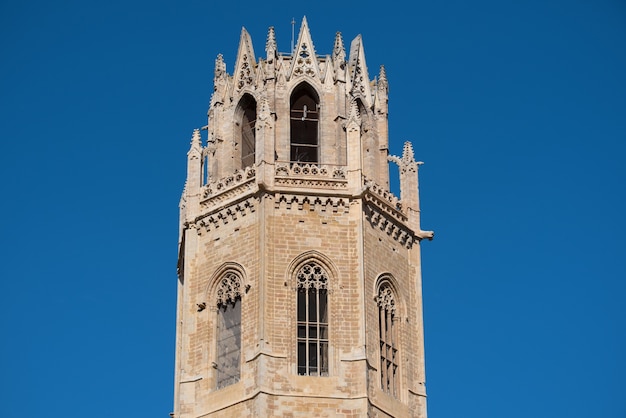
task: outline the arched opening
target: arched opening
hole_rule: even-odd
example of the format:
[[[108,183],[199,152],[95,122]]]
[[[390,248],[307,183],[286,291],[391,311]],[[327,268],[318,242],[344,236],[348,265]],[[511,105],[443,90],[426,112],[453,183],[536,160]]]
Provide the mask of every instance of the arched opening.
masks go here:
[[[229,271],[222,278],[217,289],[217,336],[216,340],[217,344],[217,355],[214,364],[216,371],[216,385],[217,389],[223,388],[239,381],[240,377],[241,351],[241,328],[242,324],[241,305],[241,279],[235,272]]]
[[[241,154],[241,169],[254,165],[255,161],[255,155],[256,145],[255,134],[256,130],[255,128],[257,115],[256,106],[256,102],[252,96],[247,94],[242,97],[238,107],[237,118],[239,125],[239,139]]]
[[[297,288],[297,365],[298,375],[317,376],[328,376],[329,372],[328,358],[329,342],[328,288],[329,277],[323,267],[314,261],[308,261],[296,272]]]
[[[290,104],[290,158],[291,162],[313,163],[318,163],[320,159],[319,152],[319,134],[318,130],[319,120],[319,98],[315,91],[307,84],[303,83],[296,88],[291,95]]]
[[[399,356],[398,353],[398,327],[396,311],[396,300],[395,293],[388,281],[383,281],[378,288],[377,301],[379,312],[379,337],[380,359],[380,382],[382,390],[392,396],[397,397],[398,393]]]

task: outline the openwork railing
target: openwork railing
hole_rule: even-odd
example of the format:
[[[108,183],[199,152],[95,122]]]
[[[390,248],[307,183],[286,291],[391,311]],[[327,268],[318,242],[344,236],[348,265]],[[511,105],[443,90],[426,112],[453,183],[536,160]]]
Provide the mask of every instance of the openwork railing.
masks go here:
[[[402,212],[402,205],[399,198],[389,191],[383,187],[371,180],[364,178],[364,183],[367,188],[382,201],[386,203],[398,211]]]
[[[345,166],[337,165],[309,163],[287,162],[277,162],[276,165],[275,172],[276,176],[297,177],[305,176],[306,177],[320,177],[336,179],[346,179],[346,173]]]
[[[347,189],[347,180],[346,167],[339,165],[308,163],[286,162],[277,162],[275,168],[275,183],[279,186],[305,187],[339,189]]]
[[[254,167],[250,166],[236,172],[229,176],[210,182],[203,187],[202,194],[202,199],[208,199],[219,194],[223,193],[249,181],[250,180],[255,178],[256,172]]]

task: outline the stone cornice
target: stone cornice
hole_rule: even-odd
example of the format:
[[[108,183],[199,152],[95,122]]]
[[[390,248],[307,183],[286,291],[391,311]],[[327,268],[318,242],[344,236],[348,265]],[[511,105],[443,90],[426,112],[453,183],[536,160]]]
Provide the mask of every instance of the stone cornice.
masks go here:
[[[211,231],[238,219],[239,218],[255,212],[257,210],[258,198],[256,194],[250,195],[243,199],[233,202],[229,205],[222,208],[216,211],[205,214],[197,218],[189,227],[196,228],[198,235],[201,235],[202,233]]]
[[[202,188],[200,204],[202,210],[210,209],[227,205],[231,202],[237,200],[242,196],[258,190],[255,181],[256,171],[254,167],[246,167],[245,169],[236,171],[233,175],[211,182]]]
[[[367,204],[364,207],[365,216],[367,221],[373,228],[377,228],[381,230],[408,249],[412,248],[414,241],[419,239],[411,229],[405,224],[390,216],[388,212],[382,211],[377,205]]]

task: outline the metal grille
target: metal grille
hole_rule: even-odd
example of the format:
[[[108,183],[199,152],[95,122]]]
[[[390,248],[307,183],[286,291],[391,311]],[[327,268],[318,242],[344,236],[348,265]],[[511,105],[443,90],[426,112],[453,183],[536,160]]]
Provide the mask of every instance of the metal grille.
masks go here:
[[[291,162],[319,163],[319,157],[318,127],[319,117],[319,106],[314,98],[305,90],[298,96],[292,99],[290,117],[290,129],[291,141],[290,158]]]
[[[242,145],[241,149],[242,155],[242,168],[254,165],[255,161],[255,149],[256,145],[255,138],[256,110],[253,104],[244,110],[241,127],[242,141]]]
[[[298,286],[297,293],[297,358],[299,375],[320,376],[328,376],[328,347],[329,343],[328,320],[328,276],[322,267],[313,262],[308,262],[297,273]]]
[[[387,393],[395,397],[397,396],[398,365],[397,332],[395,324],[395,301],[392,289],[384,283],[379,289],[377,300],[379,308],[380,351],[380,370],[381,388]]]

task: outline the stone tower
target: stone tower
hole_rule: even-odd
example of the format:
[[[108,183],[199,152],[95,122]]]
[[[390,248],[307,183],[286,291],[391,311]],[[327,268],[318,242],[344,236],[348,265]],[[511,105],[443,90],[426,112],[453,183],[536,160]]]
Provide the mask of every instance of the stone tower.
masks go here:
[[[348,56],[341,35],[337,33],[331,55],[318,55],[305,18],[292,53],[279,54],[273,28],[268,31],[264,58],[256,58],[248,31],[242,29],[234,71],[228,75],[222,55],[216,61],[207,127],[193,131],[188,158],[187,178],[180,206],[180,229],[174,417],[426,417],[420,250],[421,239],[434,237],[432,232],[420,230],[417,166],[410,143],[405,143],[402,157],[388,156],[388,83],[384,67],[373,81],[369,78],[361,35],[352,40]],[[389,160],[399,165],[400,199],[389,191]]]

